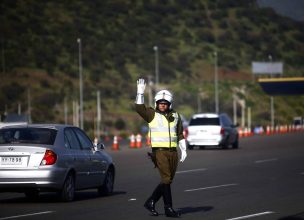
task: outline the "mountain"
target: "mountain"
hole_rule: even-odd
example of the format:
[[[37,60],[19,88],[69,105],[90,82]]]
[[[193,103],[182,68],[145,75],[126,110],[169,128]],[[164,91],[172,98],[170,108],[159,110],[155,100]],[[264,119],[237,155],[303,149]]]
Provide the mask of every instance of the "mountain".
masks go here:
[[[33,0],[21,1],[1,0],[1,22],[0,31],[1,37],[0,112],[3,118],[6,112],[17,112],[18,106],[22,106],[22,112],[26,112],[30,99],[33,122],[64,122],[64,103],[66,103],[68,115],[68,123],[73,123],[73,110],[79,97],[79,44],[76,39],[81,38],[81,49],[84,83],[84,97],[85,129],[92,133],[96,125],[96,92],[101,91],[102,125],[105,132],[122,132],[126,130],[139,130],[143,123],[133,111],[133,105],[136,92],[136,81],[140,76],[154,80],[155,72],[155,55],[154,46],[158,47],[160,86],[173,90],[175,97],[174,107],[181,111],[188,118],[199,109],[203,111],[214,111],[214,51],[218,54],[220,110],[232,114],[232,89],[241,86],[245,92],[237,95],[246,100],[247,106],[251,107],[254,124],[267,124],[269,120],[269,97],[263,93],[251,75],[251,61],[267,61],[270,54],[273,61],[284,61],[284,76],[304,76],[304,24],[279,15],[271,8],[260,8],[255,0],[238,1],[230,0],[203,0],[197,1],[175,0],[162,2],[153,0],[107,0],[39,1]],[[277,123],[289,123],[294,115],[304,115],[303,97],[276,97],[275,102]],[[198,96],[203,106],[198,107]]]
[[[298,21],[300,21],[304,22],[304,1],[300,0],[258,0],[258,3],[260,7],[270,7],[272,8],[279,14],[289,17]]]

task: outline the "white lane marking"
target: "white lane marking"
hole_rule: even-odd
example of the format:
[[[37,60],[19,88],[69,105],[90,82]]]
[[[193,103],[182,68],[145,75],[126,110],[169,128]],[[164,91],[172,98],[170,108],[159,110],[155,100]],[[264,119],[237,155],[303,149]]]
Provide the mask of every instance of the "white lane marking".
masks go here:
[[[275,212],[270,211],[266,211],[266,212],[259,213],[243,216],[234,218],[226,219],[227,220],[236,220],[245,219],[258,216],[266,215],[270,214],[274,214]]]
[[[181,171],[177,171],[176,174],[184,173],[193,172],[205,171],[208,169],[204,168],[200,168],[202,169],[197,169],[187,170]]]
[[[127,201],[136,201],[138,199],[134,198],[131,198]]]
[[[44,212],[40,212],[27,214],[21,215],[12,216],[0,218],[0,220],[4,220],[9,219],[18,218],[32,216],[36,215],[49,214],[55,212],[53,211],[46,211]]]
[[[227,184],[215,186],[206,187],[202,188],[191,189],[185,190],[185,192],[189,192],[193,191],[204,190],[218,188],[233,186],[240,185],[236,183],[231,183],[233,184]]]
[[[258,160],[254,162],[256,163],[260,163],[269,162],[276,161],[279,159],[277,158],[270,158],[272,159]]]

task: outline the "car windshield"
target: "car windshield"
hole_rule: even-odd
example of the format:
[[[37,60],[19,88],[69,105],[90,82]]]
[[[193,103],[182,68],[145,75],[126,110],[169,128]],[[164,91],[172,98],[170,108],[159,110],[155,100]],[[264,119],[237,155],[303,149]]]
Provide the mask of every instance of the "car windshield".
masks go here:
[[[56,137],[57,131],[53,129],[41,128],[7,128],[5,129],[0,129],[0,145],[7,144],[17,144],[21,143],[32,144],[40,144],[53,145]]]
[[[218,117],[216,118],[204,118],[198,117],[200,118],[192,118],[189,124],[190,126],[194,126],[209,125],[220,125],[220,122]]]

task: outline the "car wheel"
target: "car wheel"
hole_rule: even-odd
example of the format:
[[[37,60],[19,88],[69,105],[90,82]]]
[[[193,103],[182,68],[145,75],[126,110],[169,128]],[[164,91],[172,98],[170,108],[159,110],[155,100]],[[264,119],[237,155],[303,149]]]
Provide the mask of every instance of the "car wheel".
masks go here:
[[[237,137],[235,141],[232,145],[232,147],[235,149],[239,148],[239,140]]]
[[[106,174],[103,185],[98,188],[98,191],[99,195],[104,196],[108,196],[112,194],[113,193],[114,185],[114,173],[113,169],[109,169]]]
[[[68,175],[65,180],[63,187],[59,194],[61,201],[66,202],[68,202],[73,201],[75,193],[75,182],[74,178],[72,174],[68,174]]]
[[[29,190],[25,192],[25,196],[29,199],[33,200],[34,199],[38,199],[39,195],[39,191],[36,189],[31,189],[33,190]]]
[[[221,145],[222,149],[228,149],[228,143],[226,142]]]

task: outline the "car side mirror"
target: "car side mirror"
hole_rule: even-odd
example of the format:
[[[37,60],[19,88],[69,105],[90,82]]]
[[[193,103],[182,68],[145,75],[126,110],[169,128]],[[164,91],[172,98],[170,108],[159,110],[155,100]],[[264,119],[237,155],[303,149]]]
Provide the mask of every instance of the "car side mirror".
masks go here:
[[[104,150],[105,149],[105,145],[102,143],[98,143],[97,145],[97,149]]]

